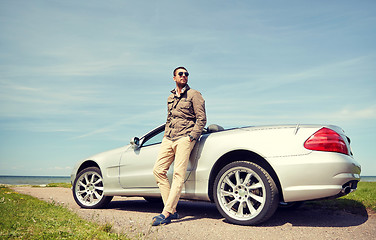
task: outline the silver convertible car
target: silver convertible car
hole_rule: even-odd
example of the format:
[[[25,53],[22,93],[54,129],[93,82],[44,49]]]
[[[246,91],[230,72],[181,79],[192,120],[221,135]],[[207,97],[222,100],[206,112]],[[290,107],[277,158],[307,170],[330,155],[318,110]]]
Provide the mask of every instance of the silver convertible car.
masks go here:
[[[253,225],[261,223],[270,218],[279,206],[292,206],[303,201],[340,197],[354,191],[360,178],[361,166],[354,160],[350,145],[350,140],[340,127],[329,125],[283,125],[247,127],[228,129],[213,124],[206,128],[197,142],[191,154],[181,199],[197,200],[214,202],[220,212],[229,222],[242,225]],[[160,199],[160,192],[153,175],[152,171],[164,133],[165,126],[161,125],[140,138],[133,137],[129,145],[92,156],[77,163],[71,175],[73,195],[77,204],[84,208],[102,208],[111,201],[113,196],[140,196],[151,202]],[[173,165],[167,174],[172,177]]]

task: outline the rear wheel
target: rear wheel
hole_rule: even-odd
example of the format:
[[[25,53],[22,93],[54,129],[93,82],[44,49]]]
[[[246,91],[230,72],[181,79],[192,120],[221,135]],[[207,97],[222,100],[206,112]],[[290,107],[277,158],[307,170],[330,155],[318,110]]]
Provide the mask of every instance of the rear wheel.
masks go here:
[[[104,196],[103,178],[100,169],[96,167],[90,167],[81,171],[77,176],[73,184],[73,195],[75,200],[77,204],[84,208],[89,208],[91,209],[96,208],[100,208],[104,207],[112,200],[113,196]]]
[[[268,173],[268,172],[258,165],[254,163],[242,161],[238,161],[226,165],[219,173],[216,178],[214,185],[214,200],[219,211],[229,222],[242,225],[253,225],[261,223],[265,221],[271,217],[277,209],[279,201],[278,193],[278,189],[274,181]]]

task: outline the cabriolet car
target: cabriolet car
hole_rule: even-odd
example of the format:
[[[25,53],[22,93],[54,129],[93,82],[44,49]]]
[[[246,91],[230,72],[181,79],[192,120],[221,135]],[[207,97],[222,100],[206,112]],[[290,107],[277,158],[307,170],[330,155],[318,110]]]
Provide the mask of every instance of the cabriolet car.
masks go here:
[[[218,210],[228,222],[243,225],[253,225],[262,223],[271,217],[279,206],[291,206],[302,201],[335,198],[345,195],[355,190],[360,179],[361,166],[354,160],[350,145],[350,140],[341,128],[331,125],[285,125],[246,127],[227,129],[214,124],[206,128],[197,142],[191,154],[181,199],[197,200],[214,202]],[[164,133],[165,126],[161,125],[143,136],[132,138],[129,145],[98,154],[78,162],[72,172],[71,178],[74,200],[83,208],[101,208],[108,204],[114,196],[142,196],[148,201],[159,200],[161,196],[152,171]],[[170,179],[173,172],[173,164],[168,173]]]

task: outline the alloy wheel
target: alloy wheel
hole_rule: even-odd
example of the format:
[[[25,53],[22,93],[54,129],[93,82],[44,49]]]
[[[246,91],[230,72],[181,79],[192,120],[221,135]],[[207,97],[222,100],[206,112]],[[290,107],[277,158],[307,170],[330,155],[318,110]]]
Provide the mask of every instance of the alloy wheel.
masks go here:
[[[242,167],[238,167],[229,170],[223,175],[220,181],[218,192],[220,203],[223,209],[231,216],[236,219],[241,220],[247,220],[253,218],[262,209],[265,202],[265,187],[259,176],[254,172],[249,169]]]
[[[244,161],[236,161],[225,166],[218,174],[215,180],[214,187],[214,200],[219,211],[229,222],[242,225],[254,225],[265,221],[271,217],[277,208],[279,200],[278,189],[275,183],[267,171],[255,163]]]
[[[93,171],[89,171],[84,173],[77,179],[75,186],[75,194],[80,203],[81,203],[86,206],[93,206],[97,204],[102,200],[103,196],[103,182],[102,178],[97,172]]]

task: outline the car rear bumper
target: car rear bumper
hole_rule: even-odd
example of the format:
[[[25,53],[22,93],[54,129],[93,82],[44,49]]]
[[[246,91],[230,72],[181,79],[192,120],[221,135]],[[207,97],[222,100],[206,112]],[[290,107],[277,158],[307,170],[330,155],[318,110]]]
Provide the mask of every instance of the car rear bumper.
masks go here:
[[[347,194],[356,189],[357,183],[360,179],[361,166],[350,156],[338,153],[333,153],[312,151],[311,153],[304,155],[297,156],[279,157],[269,159],[278,175],[281,186],[284,201],[286,202],[312,200],[324,198],[339,197]]]

